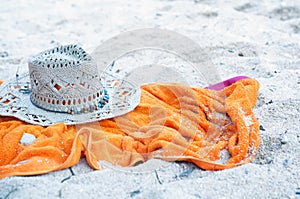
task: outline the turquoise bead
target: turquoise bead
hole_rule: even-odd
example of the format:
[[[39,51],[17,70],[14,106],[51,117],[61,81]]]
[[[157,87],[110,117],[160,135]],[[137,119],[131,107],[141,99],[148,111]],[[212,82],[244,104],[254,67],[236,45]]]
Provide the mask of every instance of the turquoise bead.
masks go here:
[[[104,90],[104,94],[107,95],[108,93],[108,92],[105,88]]]

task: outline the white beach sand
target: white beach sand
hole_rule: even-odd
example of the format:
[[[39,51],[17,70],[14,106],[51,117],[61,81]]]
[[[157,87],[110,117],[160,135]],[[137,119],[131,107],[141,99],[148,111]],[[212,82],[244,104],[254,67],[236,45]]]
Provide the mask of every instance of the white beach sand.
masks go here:
[[[254,162],[236,168],[216,172],[204,171],[189,163],[164,163],[163,167],[153,172],[131,173],[108,168],[100,171],[92,171],[83,158],[77,166],[72,167],[73,175],[69,169],[42,175],[27,177],[11,177],[0,180],[0,198],[142,198],[300,198],[300,56],[300,1],[264,0],[219,1],[215,0],[171,0],[113,1],[109,0],[101,1],[92,0],[82,1],[32,1],[7,1],[1,0],[0,12],[0,79],[6,80],[14,76],[18,67],[20,72],[27,71],[27,60],[29,56],[60,44],[79,43],[90,53],[102,42],[122,32],[140,28],[160,28],[175,31],[192,39],[208,52],[220,76],[224,79],[239,75],[247,75],[259,81],[261,86],[257,103],[254,111],[261,125],[261,147]],[[193,74],[183,74],[185,78]]]

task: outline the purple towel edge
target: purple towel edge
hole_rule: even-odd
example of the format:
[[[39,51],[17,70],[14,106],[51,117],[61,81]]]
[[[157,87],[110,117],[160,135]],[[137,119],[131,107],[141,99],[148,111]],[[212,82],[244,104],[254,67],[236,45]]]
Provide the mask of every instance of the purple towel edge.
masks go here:
[[[216,84],[215,84],[205,87],[206,89],[215,90],[220,90],[225,88],[225,87],[229,86],[238,81],[242,79],[250,78],[247,76],[235,76],[237,77],[233,77],[229,79],[223,81]]]

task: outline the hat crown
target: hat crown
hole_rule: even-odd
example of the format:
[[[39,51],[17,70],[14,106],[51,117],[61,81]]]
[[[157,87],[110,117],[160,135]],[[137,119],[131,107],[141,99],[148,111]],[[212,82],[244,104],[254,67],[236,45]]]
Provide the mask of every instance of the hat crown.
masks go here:
[[[61,46],[45,51],[33,56],[29,59],[29,66],[31,89],[31,99],[32,103],[41,108],[52,111],[60,112],[77,113],[91,111],[99,108],[98,104],[105,96],[103,85],[101,84],[96,64],[90,55],[87,54],[82,48],[77,45],[68,45],[64,46]]]

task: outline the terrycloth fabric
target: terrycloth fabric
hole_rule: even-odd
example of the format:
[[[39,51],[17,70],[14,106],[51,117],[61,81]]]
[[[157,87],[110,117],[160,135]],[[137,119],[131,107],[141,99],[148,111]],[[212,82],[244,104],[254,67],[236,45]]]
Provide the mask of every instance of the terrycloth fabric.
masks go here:
[[[18,175],[34,175],[70,167],[78,162],[82,154],[84,154],[90,166],[95,169],[101,169],[97,161],[105,161],[125,167],[135,165],[153,158],[157,158],[169,161],[191,161],[203,169],[218,170],[229,168],[249,162],[254,158],[260,142],[259,129],[259,124],[252,111],[256,101],[259,87],[259,83],[252,79],[243,79],[220,91],[197,88],[192,88],[178,84],[163,84],[157,83],[142,86],[141,102],[135,110],[125,115],[96,123],[72,126],[61,124],[54,125],[46,128],[34,125],[29,125],[12,118],[0,117],[0,178]],[[34,135],[37,139],[31,144],[25,145],[19,142],[25,132]],[[221,157],[227,150],[229,155],[229,161]]]
[[[16,120],[12,120],[8,121],[2,121],[0,124],[0,178],[15,175],[32,175],[46,173],[56,170],[67,168],[79,162],[82,144],[76,136],[74,127],[67,127],[63,124],[59,124],[44,128],[39,126],[29,125]],[[19,143],[24,133],[35,135],[36,139],[32,144],[26,145]],[[1,117],[0,121],[4,119]]]

